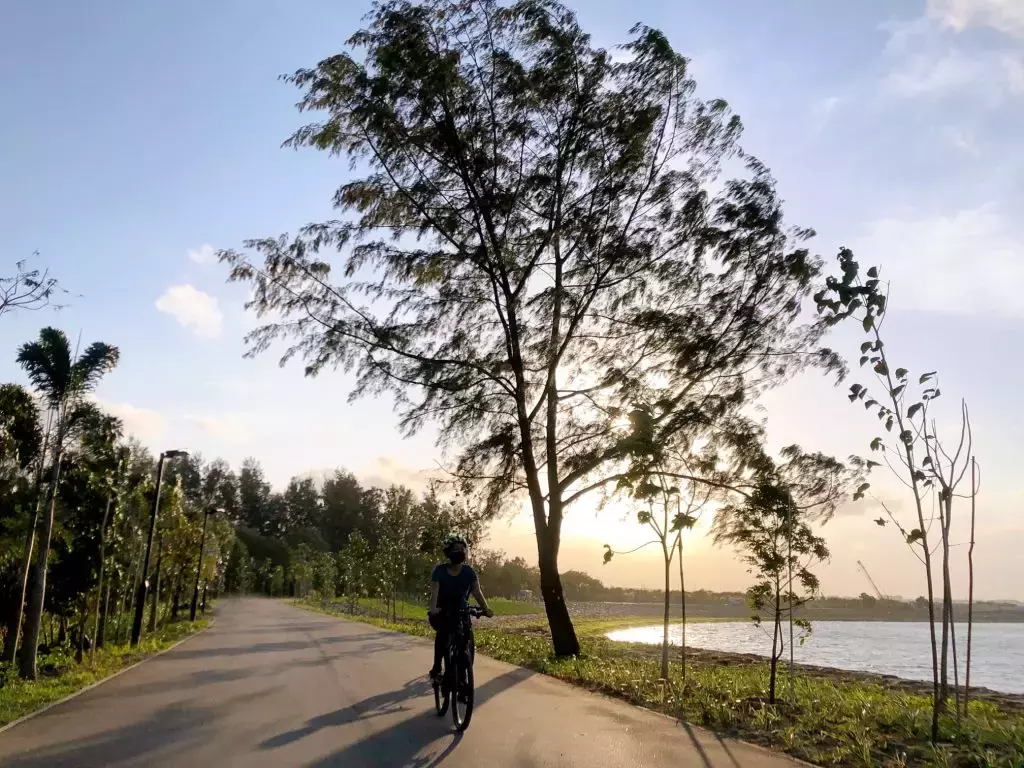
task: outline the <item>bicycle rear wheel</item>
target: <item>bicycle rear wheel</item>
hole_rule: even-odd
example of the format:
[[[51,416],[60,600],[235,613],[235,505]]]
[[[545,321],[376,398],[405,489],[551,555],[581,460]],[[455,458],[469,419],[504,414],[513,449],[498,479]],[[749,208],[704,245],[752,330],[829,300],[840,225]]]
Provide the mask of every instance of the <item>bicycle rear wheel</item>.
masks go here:
[[[464,660],[458,660],[453,671],[457,674],[452,678],[455,683],[456,693],[451,699],[451,704],[453,720],[456,730],[460,732],[468,728],[473,713],[474,695],[474,680],[472,664],[466,665]],[[462,685],[458,684],[461,679]]]
[[[442,684],[435,682],[432,684],[434,695],[436,712],[439,717],[444,716],[448,710],[450,697],[449,692]]]

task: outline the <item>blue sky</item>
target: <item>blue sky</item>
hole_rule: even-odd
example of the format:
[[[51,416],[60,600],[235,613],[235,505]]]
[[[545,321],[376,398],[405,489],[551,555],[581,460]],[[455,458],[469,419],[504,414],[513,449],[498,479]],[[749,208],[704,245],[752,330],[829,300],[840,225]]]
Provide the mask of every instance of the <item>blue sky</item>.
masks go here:
[[[223,268],[209,260],[209,247],[236,247],[246,237],[277,234],[329,215],[329,194],[347,177],[347,162],[278,146],[303,121],[293,108],[298,94],[276,78],[339,50],[368,7],[368,2],[100,2],[18,5],[7,10],[1,38],[0,225],[8,263],[40,250],[40,259],[74,295],[60,314],[6,316],[0,329],[0,376],[20,381],[12,350],[46,322],[121,346],[122,365],[101,387],[99,398],[153,448],[186,445],[237,464],[246,454],[260,457],[275,485],[306,469],[343,465],[370,477],[411,479],[436,461],[429,433],[402,441],[388,401],[346,403],[350,381],[339,373],[305,381],[298,366],[279,370],[274,359],[242,360],[241,335],[256,322],[242,312],[243,289],[225,284]],[[816,249],[828,258],[844,243],[893,279],[892,343],[912,370],[941,370],[944,391],[970,401],[986,477],[984,594],[1024,597],[1017,436],[1024,432],[1020,410],[1022,330],[1024,148],[1018,135],[1024,112],[1024,5],[1016,0],[922,0],[825,3],[802,0],[655,3],[581,0],[571,3],[598,44],[614,45],[637,20],[661,28],[692,61],[701,95],[726,98],[747,124],[743,145],[773,167],[792,222],[817,228]],[[822,380],[806,379],[767,399],[770,438],[845,455],[863,450],[874,426]],[[868,515],[847,515],[832,523],[839,541],[825,591],[861,592],[855,561],[861,557],[880,581],[912,578],[914,562],[883,534],[865,527]],[[584,514],[570,528],[563,562],[623,583],[655,577],[642,560],[600,569],[592,518]],[[710,586],[742,586],[742,571],[721,569],[721,554],[697,550],[697,569]],[[502,534],[505,548],[530,553],[529,532],[515,524]],[[853,354],[858,340],[848,333],[834,342]],[[635,531],[609,523],[605,534],[629,538]]]

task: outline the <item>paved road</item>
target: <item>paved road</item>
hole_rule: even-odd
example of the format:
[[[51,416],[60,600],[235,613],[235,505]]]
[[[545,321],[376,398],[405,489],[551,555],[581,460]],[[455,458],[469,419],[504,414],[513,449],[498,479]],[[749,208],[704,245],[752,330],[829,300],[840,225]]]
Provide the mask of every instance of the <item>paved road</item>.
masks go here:
[[[0,735],[0,764],[8,768],[147,766],[243,766],[247,768],[301,766],[478,768],[484,766],[527,768],[636,766],[640,767],[723,766],[730,768],[791,768],[794,763],[745,744],[722,741],[712,735],[638,709],[490,659],[477,657],[476,711],[470,728],[462,737],[453,734],[450,717],[437,719],[425,674],[432,652],[423,640],[313,614],[270,600],[242,599],[221,602],[215,626],[172,651]]]

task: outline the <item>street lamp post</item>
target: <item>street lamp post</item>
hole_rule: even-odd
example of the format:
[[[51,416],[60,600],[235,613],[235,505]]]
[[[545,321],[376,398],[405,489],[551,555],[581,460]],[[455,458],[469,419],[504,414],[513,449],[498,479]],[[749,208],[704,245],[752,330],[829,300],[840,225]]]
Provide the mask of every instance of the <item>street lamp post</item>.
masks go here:
[[[218,507],[217,509],[209,509],[205,511],[204,515],[201,541],[199,549],[196,575],[190,609],[190,622],[195,622],[199,599],[199,588],[200,578],[202,570],[208,519],[210,514],[225,511]],[[204,611],[205,609],[205,600],[204,602]]]
[[[164,463],[166,459],[171,459],[188,455],[186,451],[178,450],[172,450],[161,453],[158,463],[157,480],[153,503],[141,578],[137,593],[130,643],[132,647],[137,647],[141,637],[147,591],[148,572],[159,507],[160,495],[164,471]]]

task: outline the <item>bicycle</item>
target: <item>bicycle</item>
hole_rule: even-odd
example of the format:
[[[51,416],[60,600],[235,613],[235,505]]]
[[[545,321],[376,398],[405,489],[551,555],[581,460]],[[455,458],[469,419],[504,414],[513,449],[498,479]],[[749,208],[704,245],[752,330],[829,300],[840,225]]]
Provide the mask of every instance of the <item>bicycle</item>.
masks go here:
[[[445,617],[449,622],[448,642],[444,657],[444,670],[440,681],[432,680],[437,716],[443,718],[450,705],[456,731],[463,732],[468,726],[472,717],[474,696],[474,685],[473,664],[475,657],[475,648],[472,638],[471,626],[467,634],[468,618],[479,618],[485,615],[482,609],[475,607],[464,607],[456,614],[449,614]]]

